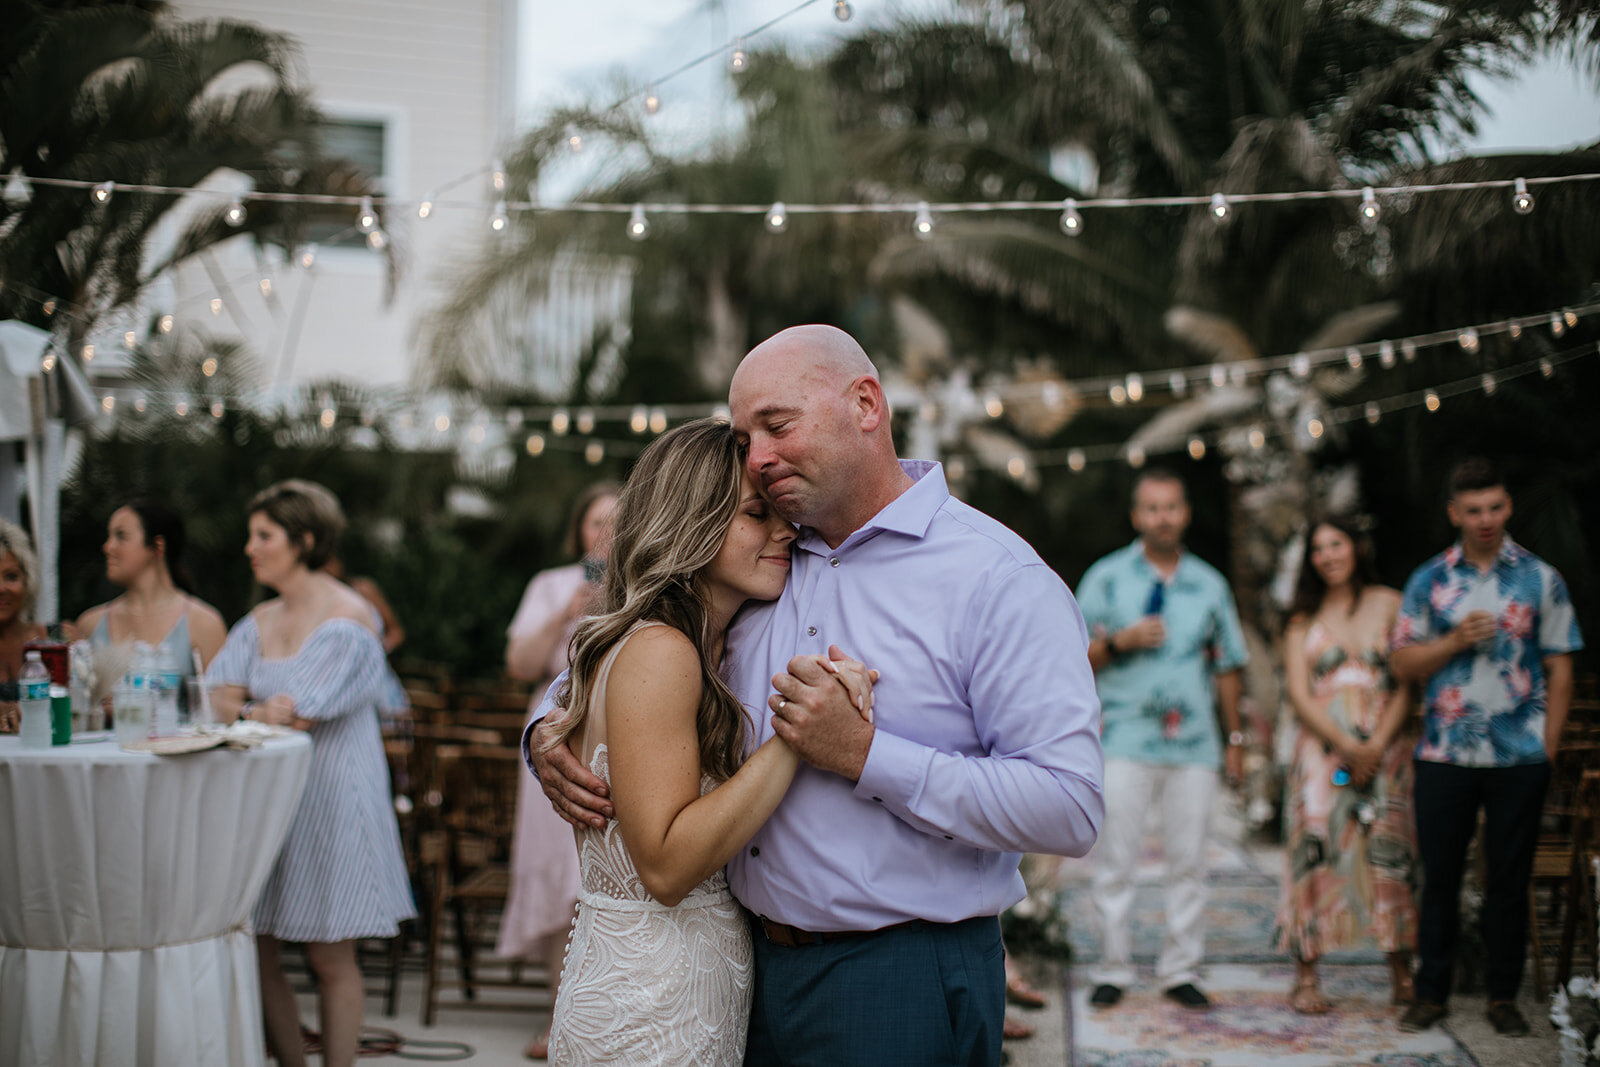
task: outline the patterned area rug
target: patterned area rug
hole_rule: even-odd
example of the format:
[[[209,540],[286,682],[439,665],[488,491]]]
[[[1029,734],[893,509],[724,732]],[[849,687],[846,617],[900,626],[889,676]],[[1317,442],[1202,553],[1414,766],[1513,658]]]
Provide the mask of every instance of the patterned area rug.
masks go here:
[[[1066,979],[1072,991],[1068,1041],[1069,1063],[1076,1067],[1313,1067],[1479,1067],[1477,1061],[1442,1028],[1415,1035],[1398,1031],[1390,1004],[1386,968],[1370,965],[1325,966],[1322,986],[1336,1008],[1323,1016],[1301,1016],[1288,1007],[1284,997],[1293,972],[1287,964],[1260,966],[1226,964],[1207,967],[1205,986],[1215,1005],[1209,1013],[1190,1013],[1174,1005],[1147,984],[1154,981],[1146,968],[1144,988],[1132,990],[1116,1008],[1102,1011],[1088,1008],[1089,982],[1082,968],[1072,968]]]

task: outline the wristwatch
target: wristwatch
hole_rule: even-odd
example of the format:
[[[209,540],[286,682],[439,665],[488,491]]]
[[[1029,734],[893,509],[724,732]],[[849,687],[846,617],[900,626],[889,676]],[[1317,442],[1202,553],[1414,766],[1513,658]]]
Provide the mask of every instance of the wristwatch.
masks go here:
[[[1234,730],[1229,735],[1227,741],[1229,747],[1241,747],[1245,745],[1246,741],[1246,737],[1242,730]]]

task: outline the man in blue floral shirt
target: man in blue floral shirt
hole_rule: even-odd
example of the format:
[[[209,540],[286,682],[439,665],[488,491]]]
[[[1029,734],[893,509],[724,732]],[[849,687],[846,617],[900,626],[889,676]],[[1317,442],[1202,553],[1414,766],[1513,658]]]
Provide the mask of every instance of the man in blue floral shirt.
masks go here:
[[[1096,1008],[1114,1007],[1134,978],[1131,954],[1131,909],[1147,811],[1158,808],[1167,867],[1164,942],[1157,964],[1157,979],[1170,1000],[1193,1011],[1211,1006],[1198,985],[1205,926],[1205,849],[1219,762],[1234,785],[1241,775],[1243,754],[1238,705],[1246,651],[1231,592],[1222,574],[1184,549],[1182,539],[1191,515],[1182,482],[1171,472],[1150,469],[1136,479],[1130,517],[1139,539],[1091,565],[1076,590],[1079,607],[1092,632],[1089,657],[1102,707],[1105,817],[1093,854],[1092,896],[1103,922],[1103,951],[1089,1003]]]
[[[1424,732],[1417,747],[1414,804],[1425,880],[1420,912],[1417,1000],[1399,1021],[1403,1030],[1427,1029],[1446,1015],[1459,928],[1459,896],[1465,858],[1482,807],[1486,813],[1484,852],[1488,870],[1484,930],[1489,1021],[1500,1034],[1525,1035],[1529,1028],[1514,1003],[1522,977],[1527,930],[1529,877],[1550,768],[1571,703],[1572,653],[1584,646],[1561,574],[1505,535],[1513,504],[1499,472],[1484,459],[1468,459],[1457,465],[1450,478],[1449,518],[1461,531],[1461,541],[1417,569],[1408,581],[1392,637],[1391,669],[1400,680],[1424,683]]]

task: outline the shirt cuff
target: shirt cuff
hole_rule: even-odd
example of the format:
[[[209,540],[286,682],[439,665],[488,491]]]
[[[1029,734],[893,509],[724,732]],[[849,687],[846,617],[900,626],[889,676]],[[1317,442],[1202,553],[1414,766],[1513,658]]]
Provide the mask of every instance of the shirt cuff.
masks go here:
[[[854,790],[856,796],[881,804],[896,814],[906,814],[912,798],[918,795],[925,780],[930,751],[923,746],[880,729],[875,729],[872,743],[860,777]]]

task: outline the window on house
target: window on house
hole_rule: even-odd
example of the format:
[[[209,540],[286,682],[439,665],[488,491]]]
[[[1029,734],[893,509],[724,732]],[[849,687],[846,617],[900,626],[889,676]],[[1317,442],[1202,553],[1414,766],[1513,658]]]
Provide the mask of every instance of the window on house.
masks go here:
[[[385,179],[390,162],[386,152],[387,125],[382,119],[353,119],[330,117],[325,119],[321,129],[323,151],[327,156],[346,160],[381,193],[385,188]],[[366,235],[354,230],[356,211],[343,206],[323,205],[312,208],[307,228],[306,241],[324,247],[366,248]]]

